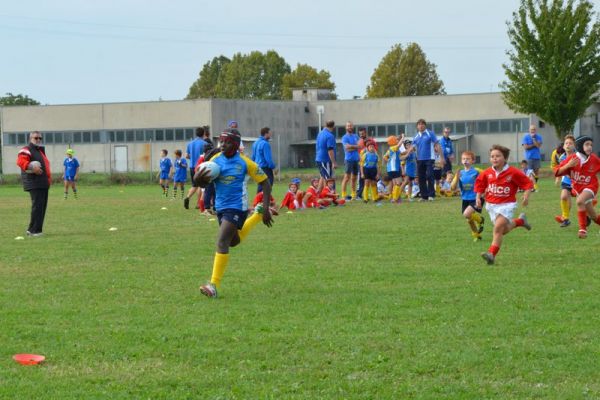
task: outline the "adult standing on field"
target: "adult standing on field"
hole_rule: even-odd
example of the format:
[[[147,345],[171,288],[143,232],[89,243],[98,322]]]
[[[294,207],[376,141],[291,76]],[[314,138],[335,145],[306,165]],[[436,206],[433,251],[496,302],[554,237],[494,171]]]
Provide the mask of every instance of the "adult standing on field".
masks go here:
[[[426,121],[420,118],[417,122],[417,133],[413,139],[413,144],[417,149],[416,153],[417,159],[417,171],[419,182],[419,186],[421,198],[420,201],[433,201],[435,196],[435,190],[433,170],[435,157],[435,153],[442,155],[442,151],[437,138],[433,132],[426,129]],[[443,167],[444,162],[443,157],[439,160]]]
[[[189,209],[190,198],[197,192],[200,197],[202,193],[202,189],[196,185],[193,178],[195,173],[195,164],[199,157],[204,151],[204,146],[206,145],[205,136],[205,131],[204,127],[197,127],[195,133],[196,137],[186,145],[186,157],[189,161],[188,162],[192,184],[192,186],[188,192],[187,196],[184,199],[184,208]]]
[[[326,180],[334,177],[334,171],[336,167],[336,142],[334,134],[335,124],[334,120],[327,120],[325,127],[318,135],[316,141],[316,161],[320,176],[318,192],[326,185]]]
[[[42,134],[38,131],[34,131],[29,134],[30,143],[19,151],[16,164],[21,168],[21,177],[24,191],[29,192],[32,204],[31,211],[30,222],[26,232],[27,236],[37,237],[42,236],[43,227],[48,201],[48,194],[51,183],[51,175],[50,164],[45,154],[45,149],[42,145]]]
[[[525,151],[525,158],[528,165],[528,169],[532,169],[535,175],[535,181],[537,182],[539,170],[541,165],[541,154],[540,149],[543,143],[543,137],[537,133],[536,125],[532,124],[529,128],[529,133],[524,135],[522,145]]]
[[[345,167],[343,180],[342,181],[342,198],[347,200],[354,199],[357,197],[356,190],[357,178],[359,170],[359,162],[360,158],[358,149],[359,149],[358,143],[359,139],[358,135],[354,131],[353,122],[349,121],[346,124],[346,132],[342,139],[342,144],[345,155],[344,160]],[[350,197],[347,192],[347,185],[350,180],[351,194]]]
[[[267,176],[269,182],[272,188],[274,181],[274,173],[275,165],[272,156],[271,146],[269,142],[272,136],[272,132],[268,126],[261,129],[261,137],[252,145],[252,159],[263,171]],[[257,188],[257,193],[263,192],[263,187],[262,183],[258,183]]]

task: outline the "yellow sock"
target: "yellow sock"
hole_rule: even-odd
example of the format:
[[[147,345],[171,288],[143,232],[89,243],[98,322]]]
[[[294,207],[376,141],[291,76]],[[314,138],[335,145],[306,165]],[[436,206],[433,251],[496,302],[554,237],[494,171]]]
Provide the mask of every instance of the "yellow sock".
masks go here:
[[[394,186],[392,193],[392,200],[397,201],[399,200],[400,196],[400,187],[396,185],[397,186]]]
[[[570,210],[569,201],[567,200],[561,200],[561,212],[563,219],[568,219],[569,217]]]
[[[373,201],[377,201],[378,199],[378,195],[377,188],[373,186],[371,186],[371,193],[373,197]]]
[[[365,184],[363,191],[363,193],[362,197],[364,201],[368,201],[368,188]]]
[[[351,194],[352,198],[352,199],[356,199],[357,195],[356,191],[353,190]]]
[[[262,221],[262,214],[256,212],[247,218],[241,230],[238,231],[239,236],[241,241],[245,240],[245,239],[252,229],[261,221]]]
[[[534,190],[538,190],[539,188],[537,183],[535,183],[534,186]]]
[[[476,212],[472,213],[470,219],[478,224],[480,224],[482,220],[481,215],[478,213],[474,213]]]
[[[439,196],[441,195],[441,186],[439,185],[437,185],[435,191],[436,191],[436,195]]]
[[[220,284],[229,260],[229,254],[221,254],[223,253],[215,253],[211,282],[213,284],[218,288],[220,287]]]
[[[342,191],[341,196],[342,198],[346,198],[347,194],[347,193],[346,191]]]

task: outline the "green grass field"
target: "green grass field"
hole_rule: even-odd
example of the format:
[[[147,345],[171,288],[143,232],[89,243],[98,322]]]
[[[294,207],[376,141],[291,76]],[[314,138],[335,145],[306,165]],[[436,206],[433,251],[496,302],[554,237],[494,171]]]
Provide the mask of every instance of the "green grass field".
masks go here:
[[[592,226],[588,240],[578,240],[576,224],[562,230],[552,218],[559,210],[558,189],[546,178],[539,193],[533,193],[527,212],[533,231],[517,230],[508,235],[494,267],[488,267],[478,255],[490,245],[490,226],[486,227],[483,242],[473,243],[460,213],[460,199],[441,199],[433,203],[384,204],[380,207],[355,202],[343,207],[279,215],[273,228],[258,226],[245,243],[233,249],[218,300],[205,299],[196,288],[210,277],[217,223],[182,207],[182,202],[162,199],[156,186],[80,186],[80,199],[63,201],[61,186],[53,187],[43,237],[14,240],[26,230],[30,208],[29,196],[16,186],[0,187],[0,399],[412,399],[600,399],[600,283],[598,226]],[[20,366],[11,359],[14,353],[41,353],[48,358],[41,366]],[[279,183],[275,196],[280,199],[287,186]]]

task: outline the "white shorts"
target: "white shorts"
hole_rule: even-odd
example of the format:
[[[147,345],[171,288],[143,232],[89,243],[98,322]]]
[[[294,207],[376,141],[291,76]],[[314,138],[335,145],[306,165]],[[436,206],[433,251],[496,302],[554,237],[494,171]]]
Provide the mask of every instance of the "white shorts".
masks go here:
[[[514,213],[518,206],[518,202],[512,202],[510,203],[499,203],[501,204],[486,203],[485,206],[491,220],[494,224],[498,214],[503,216],[510,221],[513,219]]]

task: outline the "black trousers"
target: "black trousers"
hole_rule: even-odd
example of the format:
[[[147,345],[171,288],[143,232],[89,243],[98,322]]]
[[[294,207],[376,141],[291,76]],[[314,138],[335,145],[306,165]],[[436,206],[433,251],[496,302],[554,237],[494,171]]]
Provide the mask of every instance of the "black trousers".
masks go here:
[[[419,180],[419,184],[420,194],[422,199],[426,200],[430,197],[435,197],[435,185],[433,173],[433,168],[434,160],[417,160],[417,171]]]
[[[31,233],[40,233],[42,232],[45,215],[48,201],[49,188],[44,189],[33,189],[29,191],[30,196],[32,204],[30,221],[29,226],[27,230]]]
[[[261,168],[266,175],[267,175],[269,182],[271,185],[272,188],[274,181],[274,174],[272,169],[270,168]],[[257,194],[261,192],[262,192],[263,188],[262,189],[262,184],[259,183],[257,186]]]

